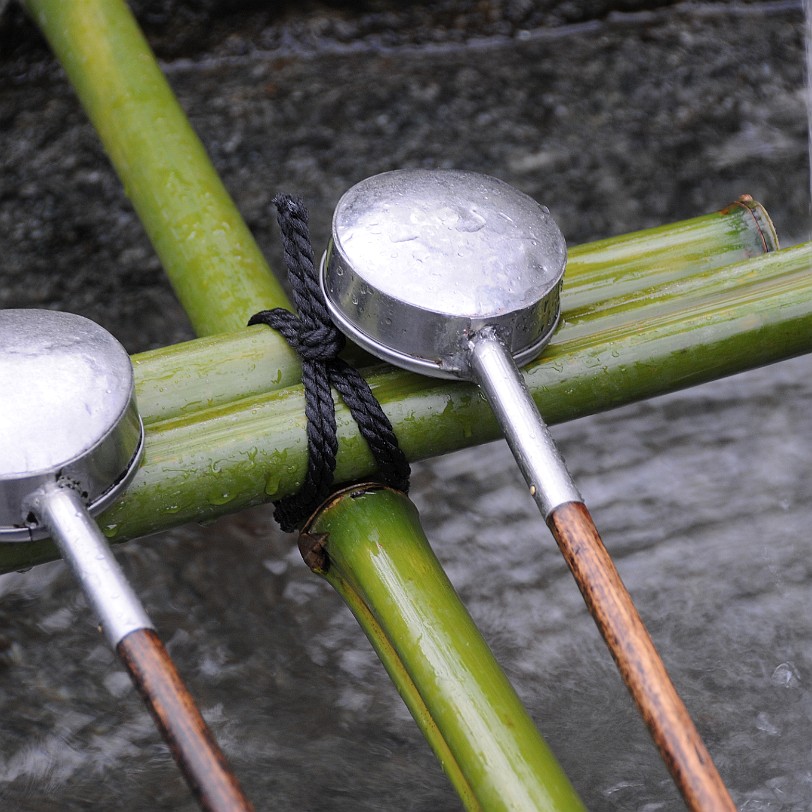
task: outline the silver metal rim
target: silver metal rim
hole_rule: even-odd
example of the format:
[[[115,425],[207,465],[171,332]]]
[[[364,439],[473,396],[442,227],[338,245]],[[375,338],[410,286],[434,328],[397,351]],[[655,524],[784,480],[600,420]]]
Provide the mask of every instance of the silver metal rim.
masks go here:
[[[360,330],[358,326],[347,319],[339,308],[335,306],[326,288],[327,254],[325,250],[320,263],[319,282],[325,302],[333,320],[342,332],[362,348],[383,361],[419,374],[451,380],[469,379],[469,374],[466,369],[454,370],[443,367],[441,360],[436,362],[399,352]],[[560,306],[558,306],[555,318],[551,321],[546,330],[535,343],[515,353],[513,357],[516,364],[521,367],[538,357],[551,339],[558,325],[560,318]]]
[[[99,514],[113,503],[122,490],[128,486],[137,472],[144,447],[145,437],[143,423],[139,416],[140,434],[136,449],[130,462],[120,478],[113,483],[107,490],[95,498],[86,508],[91,515]],[[47,529],[40,526],[30,527],[22,526],[0,527],[0,542],[27,542],[39,540],[50,537]]]

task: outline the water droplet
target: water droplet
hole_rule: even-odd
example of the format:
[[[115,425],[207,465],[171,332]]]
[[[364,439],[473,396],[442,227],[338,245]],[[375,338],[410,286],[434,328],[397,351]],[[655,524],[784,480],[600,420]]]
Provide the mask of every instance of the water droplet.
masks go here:
[[[785,662],[778,665],[773,672],[770,679],[774,685],[784,688],[798,688],[801,683],[801,676],[792,662]]]
[[[208,502],[213,505],[223,505],[229,503],[235,498],[234,494],[228,491],[215,491],[207,495]]]
[[[461,214],[454,227],[458,231],[468,233],[476,232],[482,229],[486,225],[486,221],[479,213],[474,210],[460,212]]]
[[[393,225],[389,230],[387,235],[391,242],[396,243],[408,242],[418,238],[419,234],[414,224],[410,223]]]

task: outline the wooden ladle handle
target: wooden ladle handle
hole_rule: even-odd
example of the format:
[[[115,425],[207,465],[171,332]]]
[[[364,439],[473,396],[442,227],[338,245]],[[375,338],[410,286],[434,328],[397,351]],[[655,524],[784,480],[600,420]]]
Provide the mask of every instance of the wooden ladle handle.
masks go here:
[[[221,751],[158,636],[150,629],[140,629],[130,633],[119,642],[116,650],[153,717],[201,808],[209,812],[253,812],[253,806],[244,794]]]
[[[681,700],[585,505],[580,502],[568,502],[556,507],[547,518],[547,522],[573,574],[586,603],[653,738],[689,809],[699,812],[735,811],[735,806],[684,704]]]

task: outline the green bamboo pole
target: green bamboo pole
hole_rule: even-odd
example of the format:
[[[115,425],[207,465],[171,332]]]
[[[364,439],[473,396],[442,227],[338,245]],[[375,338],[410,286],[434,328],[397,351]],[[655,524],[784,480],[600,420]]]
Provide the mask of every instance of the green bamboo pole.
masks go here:
[[[65,70],[100,138],[159,256],[177,294],[198,335],[237,330],[259,309],[287,305],[286,295],[268,270],[267,264],[177,102],[126,4],[120,0],[24,0],[24,5],[39,26]]]
[[[526,368],[527,382],[548,422],[555,423],[738,372],[812,350],[812,273],[812,245],[808,244],[707,273],[708,297],[700,291],[685,297],[679,287],[670,284],[661,296],[632,303],[626,310],[570,326],[565,323],[542,357]],[[302,387],[295,386],[162,424],[149,437],[145,463],[122,501],[103,516],[102,524],[111,536],[139,534],[197,518],[205,519],[289,493],[299,487],[307,464]],[[413,461],[497,438],[499,430],[487,406],[471,386],[428,379],[397,370],[387,370],[371,376],[369,381],[391,420],[406,453]],[[371,457],[344,405],[337,408],[340,448],[336,473],[339,482],[367,477],[374,471]]]
[[[599,307],[606,297],[628,296],[715,268],[722,267],[777,248],[777,237],[767,214],[759,204],[746,197],[720,211],[672,224],[607,239],[573,248],[570,252],[561,307],[573,317]],[[296,384],[300,378],[300,362],[272,331],[259,327],[234,333],[219,335],[143,353],[134,357],[138,404],[145,423],[181,416],[199,410]]]
[[[688,278],[684,284],[696,288],[685,296],[676,282],[645,299],[632,301],[624,310],[597,314],[578,323],[564,323],[543,355],[525,369],[527,382],[546,420],[552,424],[694,385],[812,351],[812,242],[705,273],[703,286]],[[144,462],[125,495],[99,518],[102,529],[112,540],[123,540],[192,521],[203,521],[290,493],[297,488],[307,466],[302,387],[292,386],[154,425],[147,434]],[[392,422],[409,459],[414,460],[493,440],[500,434],[488,406],[470,385],[429,379],[401,371],[379,368],[368,380]],[[339,403],[337,413],[340,446],[336,475],[338,483],[362,479],[373,474],[374,463],[346,408]],[[0,545],[0,571],[16,569],[56,557],[49,542]]]
[[[407,692],[416,688],[432,722],[426,736],[434,746],[433,731],[442,731],[442,740],[471,791],[479,807],[495,812],[503,810],[580,810],[584,808],[463,606],[425,538],[414,506],[404,495],[380,487],[350,490],[333,498],[311,522],[306,532],[325,536],[324,547],[328,561],[323,576],[339,590],[354,595],[366,611],[355,614],[377,649],[382,639],[392,644],[401,668],[389,672],[397,686],[401,686],[402,668],[408,673]],[[414,715],[422,730],[427,719]]]
[[[192,414],[203,409],[226,404],[242,398],[295,385],[301,380],[301,367],[298,357],[284,341],[280,344],[278,334],[260,325],[206,337],[138,354],[132,357],[139,410],[145,425],[168,419]]]
[[[333,567],[327,580],[344,601],[367,636],[404,702],[433,751],[467,811],[480,812],[481,808],[474,792],[454,755],[399,655],[398,651],[390,640],[372,612],[354,586],[344,578],[338,570]],[[320,561],[316,564],[309,563],[316,574],[325,575],[324,562]],[[306,543],[318,542],[317,538],[310,536]],[[312,552],[308,554],[303,550],[306,560],[313,557]]]
[[[745,195],[717,213],[618,237],[606,239],[573,249],[570,253],[564,287],[570,289],[566,309],[572,311],[644,287],[660,285],[680,279],[688,273],[695,273],[739,262],[743,259],[774,251],[779,247],[777,234],[767,211],[749,195]]]

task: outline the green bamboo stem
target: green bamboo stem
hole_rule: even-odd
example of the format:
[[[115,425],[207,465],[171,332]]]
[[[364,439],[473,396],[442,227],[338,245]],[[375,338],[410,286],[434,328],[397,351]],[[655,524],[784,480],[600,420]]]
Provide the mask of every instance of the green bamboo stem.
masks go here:
[[[565,322],[543,356],[525,369],[527,382],[546,420],[552,424],[694,385],[812,351],[812,242],[702,274],[710,294],[705,298],[701,287],[685,297],[677,284],[663,286],[662,294],[630,303],[624,310],[597,314],[571,326]],[[126,494],[100,517],[100,526],[112,540],[123,540],[192,521],[203,521],[293,492],[300,484],[307,464],[302,387],[293,386],[155,425],[147,434],[145,460]],[[380,368],[368,379],[394,426],[405,452],[413,461],[496,439],[500,434],[489,408],[473,387],[466,384],[428,379],[402,371]],[[345,407],[339,403],[337,414],[340,447],[336,475],[338,483],[367,478],[373,473],[373,461]],[[50,543],[0,544],[0,570],[7,571],[56,557]]]
[[[779,247],[777,234],[766,210],[749,195],[742,195],[740,199],[716,213],[650,229],[645,231],[599,241],[574,249],[570,252],[564,289],[577,285],[577,290],[571,288],[565,309],[576,310],[607,299],[629,293],[639,288],[660,285],[680,279],[685,275],[737,263],[743,259],[774,251]]]
[[[559,422],[786,358],[812,349],[812,273],[812,245],[805,245],[706,273],[711,295],[683,296],[678,286],[670,286],[661,296],[632,304],[624,311],[571,327],[565,323],[543,356],[526,369],[528,384],[548,422]],[[147,532],[181,521],[208,518],[296,490],[307,466],[302,387],[296,386],[226,405],[192,417],[164,422],[150,434],[144,465],[123,500],[103,516],[102,525],[112,537]],[[407,455],[413,460],[492,440],[500,434],[484,399],[469,385],[430,380],[401,371],[385,370],[370,377],[370,384],[387,411]],[[373,461],[346,408],[339,404],[337,413],[340,447],[336,475],[339,482],[368,477],[373,471]]]
[[[390,674],[400,689],[405,671],[407,696],[416,689],[430,717],[414,716],[434,747],[434,731],[442,731],[442,741],[481,809],[498,810],[580,810],[584,808],[453,589],[423,534],[415,508],[405,495],[378,488],[361,490],[355,488],[337,496],[314,517],[306,531],[313,534],[328,534],[324,547],[329,561],[323,576],[336,588],[353,596],[353,603],[364,608],[356,616],[376,648],[391,646],[398,661]]]
[[[606,297],[631,296],[649,291],[652,287],[733,263],[777,248],[777,238],[764,208],[747,197],[718,212],[573,248],[570,252],[561,307],[573,316],[601,306]],[[234,333],[220,335],[143,353],[134,357],[138,406],[146,424],[296,384],[301,373],[298,359],[274,332],[260,327]]]
[[[426,704],[393,645],[371,611],[353,585],[343,578],[338,570],[333,568],[327,580],[348,606],[367,636],[404,702],[430,746],[463,804],[464,808],[470,812],[480,812],[481,808],[471,787]],[[324,575],[325,571],[316,569],[316,573]]]
[[[198,335],[237,330],[259,309],[287,305],[287,298],[269,268],[173,94],[127,6],[122,0],[83,0],[77,3],[60,0],[24,0],[24,5],[39,26],[63,66],[118,173],[181,302]]]
[[[132,357],[139,410],[145,425],[168,419],[186,415],[245,397],[292,386],[301,381],[301,367],[298,357],[275,331],[260,325],[210,336],[138,354]]]

